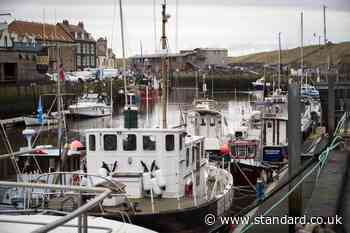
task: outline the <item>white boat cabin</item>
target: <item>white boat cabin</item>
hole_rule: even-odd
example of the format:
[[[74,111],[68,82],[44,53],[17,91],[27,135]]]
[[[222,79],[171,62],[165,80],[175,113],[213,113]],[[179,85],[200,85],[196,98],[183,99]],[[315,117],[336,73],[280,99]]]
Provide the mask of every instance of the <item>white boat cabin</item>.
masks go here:
[[[87,159],[87,169],[89,173],[96,173],[100,174],[107,171],[114,179],[126,185],[126,192],[128,197],[133,198],[142,198],[148,195],[152,189],[154,194],[166,198],[177,198],[185,196],[185,186],[190,183],[196,187],[196,191],[198,195],[205,192],[206,180],[203,179],[208,161],[204,152],[204,137],[192,136],[187,135],[183,129],[173,129],[143,128],[127,129],[106,128],[104,129],[90,129],[86,131]]]
[[[202,136],[205,138],[205,142],[204,147],[205,151],[215,151],[220,149],[221,141],[224,135],[223,130],[223,118],[221,112],[214,109],[216,101],[205,99],[203,100],[198,100],[194,101],[194,108],[187,112],[186,117],[186,128],[188,133],[192,135],[198,136]]]

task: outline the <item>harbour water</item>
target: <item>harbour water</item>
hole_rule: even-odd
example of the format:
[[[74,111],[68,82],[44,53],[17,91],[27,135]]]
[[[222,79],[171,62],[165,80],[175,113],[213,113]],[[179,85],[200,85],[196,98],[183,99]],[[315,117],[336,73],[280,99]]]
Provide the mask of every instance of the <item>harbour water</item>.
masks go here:
[[[217,93],[214,92],[214,97],[218,102],[226,119],[228,125],[225,130],[229,130],[239,125],[240,120],[245,111],[249,111],[250,107],[249,99],[254,98],[248,93],[221,92]],[[169,93],[168,116],[168,122],[169,126],[174,126],[179,125],[180,121],[181,111],[185,106],[189,106],[192,102],[195,96],[195,88],[178,88]],[[75,119],[73,120],[67,119],[66,123],[68,130],[68,141],[72,141],[76,139],[80,140],[84,142],[84,130],[90,128],[107,128],[111,127],[111,117],[100,117],[102,118],[84,119]],[[151,127],[160,125],[161,109],[160,99],[158,98],[157,100],[149,102],[147,107],[146,101],[139,102],[140,111],[139,112],[139,127]],[[33,128],[38,132],[41,131],[36,141],[36,145],[57,145],[57,128],[53,127],[47,127],[37,127]],[[26,141],[22,133],[24,127],[8,128],[6,132],[13,150],[16,151],[21,147],[26,146]],[[112,123],[112,127],[116,128],[124,126],[123,112],[124,106],[116,103],[114,110]],[[0,153],[8,153],[3,140],[0,143]],[[198,96],[202,96],[201,92]]]

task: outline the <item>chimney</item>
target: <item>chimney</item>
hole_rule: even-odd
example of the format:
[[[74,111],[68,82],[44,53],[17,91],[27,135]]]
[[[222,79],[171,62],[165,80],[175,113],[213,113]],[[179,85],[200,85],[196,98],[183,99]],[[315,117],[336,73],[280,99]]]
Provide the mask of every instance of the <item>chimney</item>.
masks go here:
[[[63,24],[67,26],[69,26],[69,21],[65,19],[64,21],[63,19]]]
[[[83,22],[78,22],[78,26],[82,29],[84,29],[84,25]]]

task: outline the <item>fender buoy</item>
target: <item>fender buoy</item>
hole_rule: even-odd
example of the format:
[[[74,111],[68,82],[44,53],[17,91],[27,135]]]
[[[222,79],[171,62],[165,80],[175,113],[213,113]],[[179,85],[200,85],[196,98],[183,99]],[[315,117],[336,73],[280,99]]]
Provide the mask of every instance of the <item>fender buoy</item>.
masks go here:
[[[80,184],[80,176],[76,174],[74,174],[71,179],[71,182],[69,182],[73,185],[79,186]]]

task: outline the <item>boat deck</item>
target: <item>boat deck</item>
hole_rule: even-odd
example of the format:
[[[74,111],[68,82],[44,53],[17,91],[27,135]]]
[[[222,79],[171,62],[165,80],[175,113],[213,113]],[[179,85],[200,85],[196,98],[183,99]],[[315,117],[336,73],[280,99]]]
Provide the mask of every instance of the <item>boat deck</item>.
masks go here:
[[[182,197],[184,198],[179,198],[179,200],[176,198],[154,198],[154,210],[153,212],[152,207],[151,198],[144,198],[130,199],[128,200],[132,203],[136,210],[136,213],[143,214],[156,213],[179,209],[194,207],[194,201],[192,197]],[[104,211],[107,212],[111,213],[116,212],[120,212],[121,209],[117,209],[114,207],[104,207]]]
[[[155,198],[154,201],[154,212],[160,212],[177,209],[178,208],[187,208],[192,207],[194,206],[194,202],[193,198],[189,197],[185,197],[183,198],[179,198],[179,200],[176,198]],[[132,204],[138,203],[137,206],[137,210],[142,210],[142,212],[145,212],[152,213],[152,209],[151,198],[142,198],[138,199],[131,199]]]

